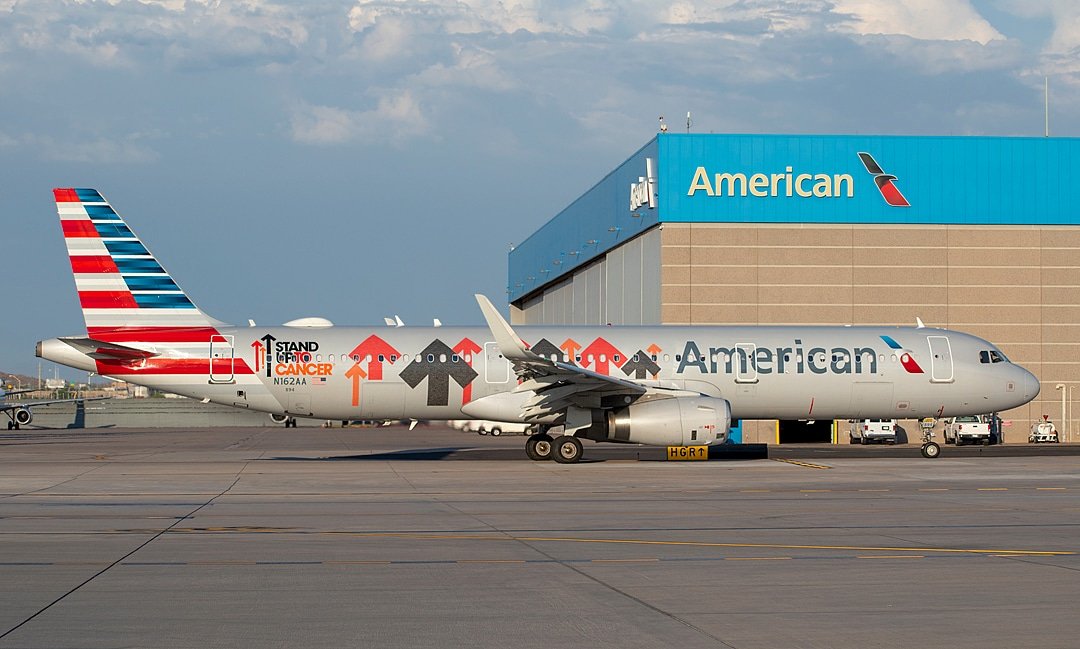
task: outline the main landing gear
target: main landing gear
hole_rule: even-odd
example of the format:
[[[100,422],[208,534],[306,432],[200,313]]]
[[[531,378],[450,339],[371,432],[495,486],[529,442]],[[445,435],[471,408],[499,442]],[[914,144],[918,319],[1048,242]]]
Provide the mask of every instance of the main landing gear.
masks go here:
[[[553,460],[558,463],[565,464],[570,464],[579,462],[583,454],[583,445],[576,437],[569,435],[562,435],[553,439],[546,431],[529,437],[526,443],[525,450],[529,458],[535,461]]]

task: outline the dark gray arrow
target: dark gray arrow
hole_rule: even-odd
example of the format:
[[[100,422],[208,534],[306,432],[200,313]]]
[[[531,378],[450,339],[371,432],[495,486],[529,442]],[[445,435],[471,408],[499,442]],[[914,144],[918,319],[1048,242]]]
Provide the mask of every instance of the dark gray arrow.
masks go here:
[[[546,339],[542,339],[528,349],[533,352],[547,359],[552,359],[553,353],[555,359],[561,361],[564,355],[564,352],[554,344]]]
[[[420,359],[410,363],[399,375],[413,390],[426,378],[427,382],[427,406],[448,406],[449,396],[449,379],[453,378],[456,383],[463,388],[479,375],[460,356],[455,363],[453,350],[437,338],[421,352]]]
[[[644,379],[651,375],[655,375],[660,371],[660,367],[646,352],[639,350],[635,355],[626,361],[621,369],[629,376],[633,375],[635,379]]]

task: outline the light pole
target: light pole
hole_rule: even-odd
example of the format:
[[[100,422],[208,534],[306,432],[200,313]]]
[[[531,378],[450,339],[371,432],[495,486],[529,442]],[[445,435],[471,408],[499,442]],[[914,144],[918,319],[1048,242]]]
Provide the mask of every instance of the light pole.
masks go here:
[[[1055,389],[1061,391],[1061,425],[1065,427],[1066,417],[1066,385],[1062,383],[1055,384]],[[1062,432],[1059,428],[1059,438]]]

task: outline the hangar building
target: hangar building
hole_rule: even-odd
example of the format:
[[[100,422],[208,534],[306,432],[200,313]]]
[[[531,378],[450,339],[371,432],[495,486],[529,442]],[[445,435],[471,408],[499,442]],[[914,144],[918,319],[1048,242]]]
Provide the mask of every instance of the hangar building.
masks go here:
[[[1002,414],[1006,443],[1025,442],[1030,424],[1046,413],[1057,423],[1064,440],[1080,440],[1080,426],[1071,411],[1080,383],[1080,208],[1074,171],[1080,167],[1080,139],[1048,138],[685,134],[660,133],[510,253],[508,287],[514,324],[843,324],[914,325],[918,316],[927,325],[966,331],[991,341],[1041,379],[1043,392],[1033,404]],[[741,422],[743,442],[846,441],[844,422],[772,422]],[[914,422],[901,423],[912,442],[919,436]]]

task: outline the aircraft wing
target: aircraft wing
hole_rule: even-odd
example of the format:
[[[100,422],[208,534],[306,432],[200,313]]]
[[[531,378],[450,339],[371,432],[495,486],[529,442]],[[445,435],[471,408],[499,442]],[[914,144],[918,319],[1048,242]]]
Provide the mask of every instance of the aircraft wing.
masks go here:
[[[4,412],[21,408],[28,408],[45,405],[61,403],[103,400],[113,398],[104,396],[100,397],[66,398],[64,399],[49,399],[30,401],[26,401],[6,402],[0,403],[0,412]]]
[[[547,359],[529,350],[485,295],[476,294],[476,298],[487,323],[494,336],[502,354],[511,362],[520,383],[515,392],[534,392],[535,396],[524,404],[522,414],[527,421],[537,420],[554,412],[564,411],[572,407],[587,409],[597,409],[603,407],[603,398],[621,395],[638,396],[646,393],[649,388],[634,381],[609,376],[585,369],[572,364]]]

